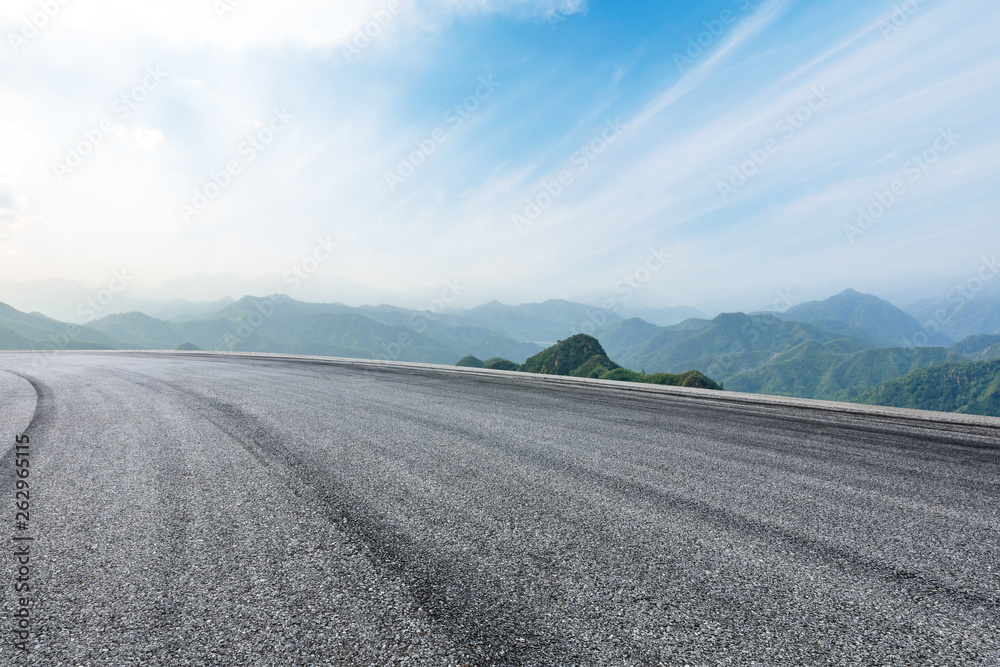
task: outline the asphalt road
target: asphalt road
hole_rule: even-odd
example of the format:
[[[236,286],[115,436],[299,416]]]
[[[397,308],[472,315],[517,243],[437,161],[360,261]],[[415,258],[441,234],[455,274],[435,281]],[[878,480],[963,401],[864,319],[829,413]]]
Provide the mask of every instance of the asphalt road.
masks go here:
[[[998,665],[1000,660],[1000,419],[952,420],[902,411],[848,410],[829,404],[775,401],[637,386],[408,365],[199,354],[67,353],[44,357],[6,352],[0,355],[0,478],[3,590],[0,665]],[[15,648],[18,596],[16,537],[30,537],[30,652]],[[30,522],[15,527],[15,436],[21,432],[30,436]]]

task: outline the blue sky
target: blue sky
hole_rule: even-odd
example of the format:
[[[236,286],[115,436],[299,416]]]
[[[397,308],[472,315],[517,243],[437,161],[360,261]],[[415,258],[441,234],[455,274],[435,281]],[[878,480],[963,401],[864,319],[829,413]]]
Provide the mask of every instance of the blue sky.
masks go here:
[[[984,0],[825,3],[792,0],[616,3],[561,0],[348,1],[185,0],[141,10],[123,0],[13,2],[0,11],[0,277],[11,281],[62,277],[99,285],[123,266],[134,274],[137,288],[196,274],[280,275],[312,255],[320,237],[339,246],[314,272],[398,292],[460,280],[466,306],[494,298],[512,302],[550,298],[634,300],[633,305],[767,306],[781,293],[815,299],[849,287],[898,294],[903,286],[940,284],[975,273],[984,257],[999,251],[1000,59],[1000,5]],[[621,290],[622,278],[632,278],[639,289]]]

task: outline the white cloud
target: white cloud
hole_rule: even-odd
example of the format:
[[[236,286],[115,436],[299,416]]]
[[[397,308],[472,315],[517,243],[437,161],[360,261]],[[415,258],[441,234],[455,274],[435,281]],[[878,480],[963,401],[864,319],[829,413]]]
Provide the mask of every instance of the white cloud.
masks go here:
[[[441,122],[433,107],[424,117],[407,111],[427,104],[427,89],[414,93],[382,80],[350,81],[362,69],[321,62],[326,52],[340,46],[389,1],[245,0],[220,20],[210,0],[151,3],[140,11],[125,0],[73,0],[16,55],[0,42],[0,167],[19,167],[20,179],[0,182],[0,232],[7,230],[8,275],[35,277],[54,266],[73,274],[129,261],[149,269],[151,282],[174,273],[230,270],[251,275],[274,272],[308,249],[316,233],[336,230],[346,245],[335,269],[352,278],[390,288],[415,282],[429,284],[453,271],[469,281],[527,287],[551,296],[614,274],[614,260],[646,242],[687,248],[690,265],[676,272],[678,290],[726,290],[751,259],[760,274],[800,271],[851,271],[852,250],[843,240],[842,223],[945,122],[962,125],[963,142],[892,216],[906,217],[908,247],[926,260],[935,222],[929,211],[936,202],[948,202],[954,218],[983,219],[950,188],[980,184],[978,210],[988,209],[998,147],[992,94],[1000,81],[990,33],[998,10],[971,0],[941,0],[884,40],[867,18],[844,28],[838,44],[820,46],[779,24],[791,0],[768,0],[709,49],[678,81],[669,80],[633,106],[632,129],[567,190],[525,237],[514,233],[510,216],[571,161],[571,154],[639,91],[625,64],[606,71],[623,90],[592,91],[591,104],[552,123],[536,144],[517,156],[483,135],[522,123],[532,81],[505,80],[501,93],[465,122],[397,194],[388,192],[382,175]],[[380,49],[407,65],[428,56],[412,46],[459,15],[494,13],[525,20],[585,14],[586,3],[561,0],[404,0]],[[176,207],[239,154],[238,147],[273,107],[294,103],[295,124],[240,173],[193,227],[182,227]],[[727,205],[720,201],[715,183],[774,131],[774,120],[801,104],[813,83],[826,83],[834,97]],[[105,118],[117,121],[110,134],[127,140],[103,142],[63,184],[53,181],[51,165]],[[170,76],[124,119],[110,111],[114,102],[159,62]],[[0,2],[0,38],[37,7],[36,0]],[[889,218],[864,239],[865,251],[884,249],[889,268],[892,243],[902,244]],[[31,261],[32,247],[48,252],[47,265]],[[824,242],[840,244],[834,253],[815,249]]]
[[[522,16],[571,15],[586,12],[586,0],[287,0],[279,3],[262,0],[177,0],[143,3],[140,9],[133,0],[49,0],[54,11],[43,12],[35,0],[5,0],[0,5],[0,33],[23,42],[21,51],[31,48],[32,43],[51,35],[53,42],[69,48],[73,42],[84,41],[91,45],[154,44],[174,49],[191,49],[209,45],[239,52],[252,48],[290,46],[295,48],[328,50],[346,44],[359,28],[392,6],[402,21],[428,26],[457,14],[504,12]]]
[[[156,146],[164,141],[164,134],[157,130],[148,129],[141,127],[137,127],[134,132],[135,138],[139,146],[145,150],[153,150]]]

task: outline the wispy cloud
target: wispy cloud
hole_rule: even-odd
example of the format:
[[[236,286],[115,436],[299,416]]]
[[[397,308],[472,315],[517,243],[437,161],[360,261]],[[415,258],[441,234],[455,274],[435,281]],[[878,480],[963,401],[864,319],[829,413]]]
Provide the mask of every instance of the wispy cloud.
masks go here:
[[[1000,81],[1000,54],[992,29],[1000,22],[1000,8],[985,0],[942,0],[924,5],[888,34],[881,26],[897,10],[858,2],[842,3],[834,21],[824,7],[787,0],[767,0],[748,11],[732,3],[732,20],[710,34],[679,71],[674,61],[720,13],[690,6],[666,18],[686,27],[658,33],[637,6],[618,9],[624,48],[601,50],[603,8],[569,0],[403,0],[384,34],[354,63],[337,52],[388,6],[388,0],[229,2],[221,17],[211,1],[185,0],[137,9],[123,0],[63,4],[59,16],[15,50],[0,51],[0,174],[0,209],[10,277],[43,275],[30,250],[41,246],[66,278],[133,257],[151,282],[178,274],[231,271],[257,275],[279,270],[319,233],[336,233],[345,251],[323,269],[389,289],[435,282],[456,271],[474,283],[551,296],[601,292],[649,243],[677,248],[672,262],[643,293],[672,304],[716,297],[739,286],[765,291],[775,282],[824,283],[855,273],[902,275],[961,263],[983,243],[1000,244],[990,206],[995,204],[1000,125],[993,97]],[[846,243],[843,226],[948,125],[962,137],[858,244]],[[177,207],[234,159],[243,171],[195,225],[184,227]],[[567,169],[575,178],[524,236],[513,230],[510,217]],[[248,163],[239,149],[277,107],[288,107],[297,121]],[[53,166],[107,118],[114,127],[62,183],[53,176]],[[440,128],[447,133],[403,186],[390,191],[384,177]],[[450,108],[475,94],[479,77],[493,75],[502,85],[456,125],[443,119]],[[38,5],[32,1],[12,0],[0,6],[0,36],[17,35]],[[615,118],[628,130],[581,171],[573,160]],[[121,118],[112,109],[142,81],[149,66],[170,74]],[[941,239],[942,218],[979,238]],[[748,172],[735,191],[719,196],[735,172]],[[545,22],[555,14],[568,19],[552,30]],[[817,86],[830,96],[816,105]]]

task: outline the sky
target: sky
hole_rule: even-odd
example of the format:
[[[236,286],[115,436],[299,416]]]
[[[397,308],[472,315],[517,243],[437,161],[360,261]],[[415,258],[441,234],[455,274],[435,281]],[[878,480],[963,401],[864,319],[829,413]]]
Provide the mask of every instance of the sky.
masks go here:
[[[467,307],[494,298],[511,303],[555,297],[649,306],[785,306],[853,286],[877,293],[971,276],[1000,249],[1000,40],[1000,4],[989,0],[859,1],[725,0],[610,3],[591,0],[177,0],[163,4],[118,0],[4,0],[0,10],[0,281],[62,279],[103,286],[124,273],[135,290],[202,274],[235,274],[251,280],[282,275],[275,288],[291,295],[306,280],[332,285],[348,281],[395,292],[457,284]]]

